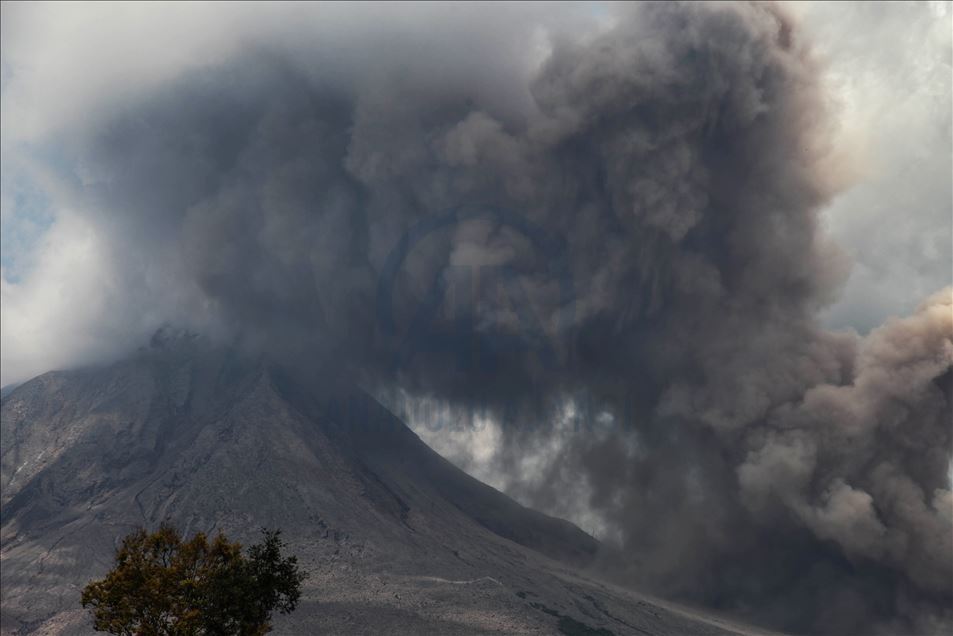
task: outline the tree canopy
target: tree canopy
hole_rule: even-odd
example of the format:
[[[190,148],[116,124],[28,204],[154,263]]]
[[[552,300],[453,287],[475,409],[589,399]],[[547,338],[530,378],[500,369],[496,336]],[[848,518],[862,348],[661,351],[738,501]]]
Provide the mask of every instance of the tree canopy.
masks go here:
[[[152,534],[142,528],[125,537],[116,553],[114,568],[101,580],[91,581],[82,592],[82,605],[92,613],[94,630],[129,636],[249,636],[263,634],[271,630],[271,612],[290,613],[298,605],[301,584],[307,575],[299,570],[296,557],[281,554],[285,545],[278,531],[262,530],[263,540],[243,552],[240,543],[229,541],[221,532],[210,541],[203,532],[187,540],[172,525],[164,524]]]

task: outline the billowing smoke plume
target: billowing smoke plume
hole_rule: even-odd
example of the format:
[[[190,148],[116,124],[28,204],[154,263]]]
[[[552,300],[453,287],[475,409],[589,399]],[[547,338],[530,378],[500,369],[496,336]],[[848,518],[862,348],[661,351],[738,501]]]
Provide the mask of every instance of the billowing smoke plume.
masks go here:
[[[199,67],[138,92],[108,114],[68,135],[67,160],[79,167],[65,188],[133,277],[168,280],[196,325],[282,362],[385,393],[398,390],[489,414],[503,425],[503,470],[550,433],[553,420],[571,403],[579,426],[541,469],[547,475],[522,496],[555,511],[583,492],[628,556],[610,574],[795,631],[839,633],[923,633],[947,629],[953,619],[953,500],[949,484],[953,313],[950,290],[932,297],[910,318],[890,322],[866,337],[825,331],[815,316],[834,299],[849,267],[819,227],[819,212],[845,184],[850,171],[832,143],[836,124],[809,48],[794,23],[773,5],[658,4],[614,8],[581,34],[553,19],[549,39],[521,32],[523,8],[481,32],[482,13],[470,6],[479,38],[451,31],[444,37],[375,36],[367,47],[336,40],[255,41],[212,66]]]

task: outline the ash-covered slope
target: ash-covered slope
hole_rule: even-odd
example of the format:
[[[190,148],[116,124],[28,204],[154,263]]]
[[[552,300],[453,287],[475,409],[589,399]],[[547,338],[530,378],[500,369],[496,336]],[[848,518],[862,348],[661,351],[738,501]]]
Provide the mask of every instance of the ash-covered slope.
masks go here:
[[[168,341],[108,367],[45,374],[14,389],[2,403],[2,627],[4,633],[88,633],[86,614],[78,608],[81,585],[108,569],[116,540],[137,525],[152,527],[169,518],[187,532],[223,530],[242,541],[254,541],[260,526],[280,527],[312,576],[303,606],[292,617],[277,621],[277,630],[289,633],[552,633],[611,634],[723,633],[727,625],[584,579],[573,572],[594,558],[599,543],[571,524],[528,509],[468,476],[435,453],[387,411],[359,391],[322,386],[231,351],[214,349],[192,339]]]

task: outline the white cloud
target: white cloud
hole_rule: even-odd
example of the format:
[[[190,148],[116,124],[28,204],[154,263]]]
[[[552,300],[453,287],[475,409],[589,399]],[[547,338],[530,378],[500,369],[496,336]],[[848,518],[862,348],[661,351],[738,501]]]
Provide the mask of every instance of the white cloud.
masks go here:
[[[842,142],[854,145],[861,172],[858,182],[824,211],[830,232],[854,259],[854,268],[841,298],[825,316],[830,325],[868,330],[882,323],[887,316],[908,314],[927,296],[953,281],[953,129],[953,67],[953,13],[950,2],[916,3],[844,3],[794,5],[822,57],[828,64],[827,80],[841,113]]]
[[[61,212],[37,249],[43,254],[36,267],[20,282],[10,282],[5,271],[0,288],[0,372],[3,384],[20,381],[44,371],[94,357],[104,345],[94,334],[102,332],[93,324],[108,318],[111,298],[115,290],[115,283],[106,254],[94,231],[76,214]]]

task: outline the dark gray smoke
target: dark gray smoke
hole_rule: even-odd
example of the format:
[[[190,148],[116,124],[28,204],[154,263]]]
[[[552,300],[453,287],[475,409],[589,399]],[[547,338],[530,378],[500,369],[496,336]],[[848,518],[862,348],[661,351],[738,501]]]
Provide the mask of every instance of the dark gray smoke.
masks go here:
[[[836,297],[848,265],[819,228],[818,214],[843,184],[843,162],[831,144],[835,124],[808,45],[782,10],[767,4],[655,4],[616,8],[607,27],[581,36],[556,36],[537,71],[516,64],[518,23],[495,40],[382,36],[366,47],[340,42],[255,42],[216,66],[196,69],[141,94],[72,138],[68,157],[82,173],[81,205],[108,236],[119,261],[146,276],[167,276],[201,300],[192,307],[215,325],[215,334],[287,363],[383,391],[398,389],[493,413],[504,425],[506,465],[547,435],[552,417],[569,399],[578,405],[579,430],[547,467],[546,485],[520,494],[547,509],[566,508],[563,494],[585,483],[588,502],[616,531],[627,559],[611,574],[786,629],[814,633],[933,633],[953,623],[953,501],[950,490],[953,317],[949,290],[936,295],[910,318],[890,322],[865,338],[823,330],[815,315]]]

